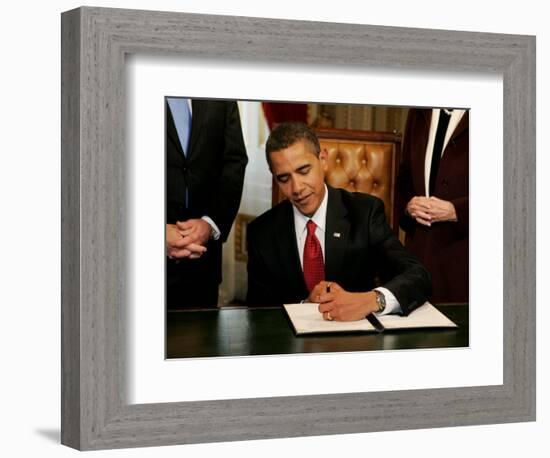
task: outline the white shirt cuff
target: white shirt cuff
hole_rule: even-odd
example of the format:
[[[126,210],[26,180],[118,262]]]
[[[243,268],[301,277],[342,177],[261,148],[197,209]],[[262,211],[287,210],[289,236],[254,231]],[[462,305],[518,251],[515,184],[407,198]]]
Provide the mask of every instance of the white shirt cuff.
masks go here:
[[[374,288],[383,294],[385,299],[386,305],[385,310],[380,313],[375,313],[376,315],[399,314],[403,312],[398,301],[391,291],[390,292],[387,288],[381,287]]]
[[[217,240],[221,237],[221,232],[217,226],[211,218],[207,216],[203,216],[201,219],[205,220],[211,227],[213,232],[212,233],[211,237],[213,240]]]

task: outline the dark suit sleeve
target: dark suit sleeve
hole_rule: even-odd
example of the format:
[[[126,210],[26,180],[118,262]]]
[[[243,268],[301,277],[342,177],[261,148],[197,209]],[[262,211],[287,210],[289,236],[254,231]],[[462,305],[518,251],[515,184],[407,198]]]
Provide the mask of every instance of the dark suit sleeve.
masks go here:
[[[246,304],[251,306],[264,305],[270,305],[276,296],[273,292],[269,274],[265,263],[257,249],[259,245],[257,232],[254,223],[250,223],[247,229],[247,245],[248,261],[247,265],[248,277],[248,288]]]
[[[431,294],[431,276],[422,264],[412,254],[407,251],[395,236],[386,221],[383,202],[379,199],[375,199],[370,224],[370,230],[371,242],[375,249],[379,275],[384,287],[391,291],[399,302],[403,314],[407,315],[413,310],[424,303]]]
[[[454,223],[458,238],[464,238],[468,237],[469,227],[469,200],[468,196],[464,196],[449,200],[454,205],[457,217],[457,221]]]
[[[223,162],[220,178],[215,186],[217,187],[216,192],[212,196],[207,213],[221,230],[221,241],[226,241],[240,204],[243,186],[245,169],[248,160],[244,143],[237,102],[229,102],[226,107],[225,120]]]

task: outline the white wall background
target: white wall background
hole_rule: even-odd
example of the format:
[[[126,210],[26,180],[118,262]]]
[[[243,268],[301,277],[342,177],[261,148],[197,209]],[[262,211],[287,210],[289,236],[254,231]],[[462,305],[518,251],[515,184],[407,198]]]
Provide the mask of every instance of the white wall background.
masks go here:
[[[60,116],[60,13],[81,5],[67,0],[12,2],[4,5],[0,21],[0,40],[2,64],[0,75],[0,215],[0,342],[2,369],[0,377],[0,418],[2,435],[0,450],[1,456],[76,456],[77,452],[59,445],[60,403]],[[431,11],[441,2],[396,0],[377,4],[347,0],[324,4],[318,0],[262,2],[199,0],[175,1],[163,0],[97,1],[93,4],[100,6],[295,19],[537,35],[538,60],[537,65],[538,95],[537,99],[538,163],[538,304],[538,422],[531,423],[288,439],[98,452],[101,457],[121,456],[256,457],[311,455],[328,458],[345,452],[373,456],[444,457],[448,458],[489,453],[503,458],[522,456],[527,452],[534,457],[549,456],[550,405],[548,393],[549,361],[548,355],[550,322],[546,304],[550,300],[548,288],[543,283],[548,276],[548,262],[542,259],[548,254],[548,238],[541,237],[548,229],[548,215],[542,211],[550,184],[542,179],[548,171],[548,141],[542,134],[548,123],[548,88],[542,83],[549,80],[550,55],[548,51],[550,39],[543,3],[532,0],[494,3],[464,0],[457,6]]]

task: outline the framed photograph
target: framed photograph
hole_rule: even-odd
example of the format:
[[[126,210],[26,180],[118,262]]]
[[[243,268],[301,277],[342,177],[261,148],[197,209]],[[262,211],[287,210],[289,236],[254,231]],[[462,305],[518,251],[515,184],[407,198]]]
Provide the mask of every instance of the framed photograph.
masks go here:
[[[62,443],[83,450],[269,438],[525,421],[535,418],[535,37],[323,23],[83,7],[62,15]],[[375,85],[375,77],[392,78],[405,71],[408,82],[423,73],[430,73],[429,92],[445,86],[447,75],[494,76],[502,115],[493,121],[472,121],[472,151],[480,144],[485,125],[494,128],[488,139],[502,149],[501,181],[491,181],[496,174],[486,173],[484,189],[472,189],[473,196],[491,196],[497,187],[504,203],[496,217],[504,222],[501,238],[481,231],[494,223],[483,219],[469,229],[482,245],[471,244],[470,253],[493,250],[487,239],[501,240],[502,264],[490,277],[501,277],[499,290],[490,287],[478,309],[496,311],[492,324],[498,332],[490,336],[482,327],[492,316],[471,316],[471,344],[463,353],[430,355],[453,364],[473,364],[475,353],[486,346],[498,353],[497,376],[476,380],[456,375],[445,381],[433,370],[430,384],[410,378],[399,384],[384,383],[386,375],[401,382],[407,367],[396,365],[396,357],[379,354],[367,356],[384,382],[367,385],[362,355],[321,355],[315,361],[309,355],[297,360],[289,358],[227,358],[190,362],[164,360],[163,327],[149,322],[149,336],[144,339],[136,304],[163,311],[164,303],[153,283],[165,281],[161,271],[156,280],[140,270],[144,247],[135,223],[136,210],[165,191],[149,185],[150,196],[143,194],[141,169],[150,174],[165,170],[155,148],[157,169],[140,166],[148,154],[138,154],[130,127],[146,105],[134,95],[144,87],[158,86],[164,95],[172,94],[168,74],[177,75],[190,62],[184,77],[191,97],[240,99],[239,83],[252,70],[274,75],[279,84],[273,84],[271,94],[248,93],[241,98],[315,101],[299,83],[315,76],[333,81],[336,72],[344,85],[347,77]],[[336,391],[320,384],[311,385],[301,370],[316,375],[329,372],[344,374]],[[369,104],[419,106],[407,97],[393,103],[388,94],[377,100],[372,92]],[[244,383],[236,377],[224,377],[224,385],[208,379],[207,374],[253,374],[252,383]],[[144,395],[143,381],[154,374],[175,381],[176,387],[163,386],[159,376]],[[365,94],[356,91],[338,101],[365,104]],[[207,94],[197,80],[232,82],[213,86]],[[450,102],[425,106],[469,106]],[[148,126],[148,131],[164,132],[162,126]],[[164,254],[147,259],[162,263]],[[173,378],[162,376],[163,370],[172,371]],[[219,78],[220,67],[226,66],[224,78]],[[237,252],[244,256],[242,238]],[[487,362],[487,352],[477,359]],[[305,383],[295,382],[303,374]]]
[[[166,263],[166,359],[211,357],[468,347],[469,260],[469,110],[455,106],[443,109],[355,104],[286,102],[192,98],[172,95],[166,98],[165,137],[166,152],[165,177],[167,226],[175,240],[173,248],[167,234],[168,256]],[[386,315],[364,319],[369,313],[360,309],[357,316],[325,322],[314,303],[304,303],[311,289],[307,287],[302,262],[304,249],[297,247],[295,235],[301,224],[304,233],[307,213],[320,224],[319,236],[323,244],[323,284],[358,294],[380,287],[391,280],[414,292],[414,298],[399,297],[404,309],[386,311]],[[131,105],[134,119],[126,132],[134,138],[131,156],[148,157],[147,151],[156,150],[150,139],[159,135],[146,127],[155,125],[154,117],[164,116],[158,92],[165,84],[166,77],[158,78],[154,90],[148,90],[149,80],[138,76],[144,69],[132,63],[130,99],[146,99]],[[295,174],[297,189],[279,185],[276,169],[267,165],[266,145],[278,138],[310,134],[309,147],[313,153],[300,158],[300,164],[324,173]],[[426,203],[434,196],[456,202],[455,216],[428,229],[416,226],[405,214],[406,204],[419,194]],[[423,279],[407,280],[417,266],[416,261],[403,270],[385,269],[385,249],[366,243],[383,227],[387,246],[396,246],[396,265],[410,256],[407,247],[422,262],[434,285],[430,297],[422,291]],[[423,163],[431,124],[448,122],[449,133],[441,165],[433,163],[432,190],[427,190],[416,163]],[[281,219],[262,228],[275,231],[257,238],[249,258],[246,244],[248,224],[262,215],[266,219],[278,214]],[[202,241],[206,250],[189,259],[180,244],[195,225],[204,226]],[[370,224],[367,216],[372,200],[365,200],[366,195],[375,196],[384,207],[372,237],[364,235]],[[139,201],[139,215],[130,226],[144,226],[159,205],[142,197]],[[466,99],[473,104],[478,120],[483,118],[479,101],[488,97],[468,87]],[[135,251],[147,245],[165,248],[154,242],[158,224],[154,224],[151,233],[136,241]],[[364,199],[361,218],[341,217],[340,209],[346,212]],[[143,306],[144,323],[155,323],[159,308]],[[220,229],[218,239],[211,237],[204,214]],[[288,210],[305,200],[314,204],[293,214]],[[326,217],[314,216],[326,195]],[[155,168],[154,155],[143,170],[150,175]],[[429,252],[422,248],[427,237],[437,245]],[[143,264],[160,272],[163,268],[153,260]],[[496,84],[491,96],[498,103],[501,86]],[[148,299],[149,303],[162,302],[161,295]],[[260,255],[268,275],[258,268]],[[406,126],[408,131],[403,152],[401,146]],[[140,194],[138,183],[131,194]],[[138,108],[147,102],[151,109]],[[231,208],[223,214],[217,208]],[[442,151],[444,135],[439,136]],[[224,121],[219,119],[230,109]],[[189,128],[189,116],[195,128]],[[484,124],[489,131],[491,120]]]

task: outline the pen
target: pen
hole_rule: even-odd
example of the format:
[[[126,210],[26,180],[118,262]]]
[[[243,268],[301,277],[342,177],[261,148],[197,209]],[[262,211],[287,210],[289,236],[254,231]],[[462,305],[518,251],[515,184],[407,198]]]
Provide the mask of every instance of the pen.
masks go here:
[[[365,317],[378,332],[380,333],[384,331],[384,327],[380,321],[379,322],[378,318],[372,313]]]
[[[333,319],[330,314],[330,311],[323,313],[323,319],[325,319],[328,321],[333,321]],[[327,283],[326,286],[325,291],[326,289],[326,293],[330,293],[331,283]]]

